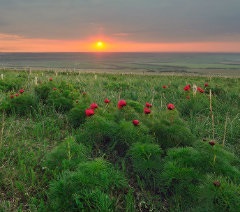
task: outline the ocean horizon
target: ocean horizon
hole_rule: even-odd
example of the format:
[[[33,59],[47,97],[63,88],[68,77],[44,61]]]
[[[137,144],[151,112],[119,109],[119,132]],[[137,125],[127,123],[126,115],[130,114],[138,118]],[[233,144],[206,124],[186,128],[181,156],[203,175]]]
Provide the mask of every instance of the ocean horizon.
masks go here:
[[[229,74],[230,73],[234,75],[240,75],[240,53],[213,53],[195,52],[191,53],[181,52],[123,52],[38,52],[27,53],[23,52],[0,52],[0,69],[10,69],[25,70],[30,68],[34,70],[40,70],[44,69],[49,70],[55,69],[72,70],[91,70],[112,72],[116,71],[123,72],[127,71],[136,72],[142,72],[142,71],[158,73],[159,72],[176,72],[199,73]]]

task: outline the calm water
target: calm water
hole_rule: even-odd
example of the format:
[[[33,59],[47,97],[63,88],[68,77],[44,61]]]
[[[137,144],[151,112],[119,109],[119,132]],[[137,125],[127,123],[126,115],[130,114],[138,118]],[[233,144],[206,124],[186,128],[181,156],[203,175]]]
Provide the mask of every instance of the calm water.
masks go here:
[[[25,69],[30,67],[33,69],[53,69],[58,68],[67,70],[71,69],[111,71],[137,71],[160,72],[198,72],[207,73],[211,72],[216,73],[229,72],[233,72],[240,75],[240,53],[165,53],[0,53],[0,68],[21,69]]]

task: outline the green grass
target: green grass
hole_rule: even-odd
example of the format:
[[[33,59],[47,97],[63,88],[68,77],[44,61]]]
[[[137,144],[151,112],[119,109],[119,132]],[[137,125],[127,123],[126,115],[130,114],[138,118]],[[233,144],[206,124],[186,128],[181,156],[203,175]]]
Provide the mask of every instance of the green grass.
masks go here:
[[[59,72],[57,76],[52,72],[39,72],[11,71],[1,70],[0,74],[4,74],[4,79],[0,81],[0,211],[168,211],[216,211],[235,211],[239,210],[240,194],[240,111],[240,78],[232,78],[185,76],[171,76],[119,74],[100,74],[65,72]],[[195,84],[204,89],[204,93],[182,90],[186,84]],[[93,116],[87,117],[84,111],[94,102],[99,105]],[[146,101],[152,103],[151,114],[143,114]],[[117,109],[119,99],[126,99],[127,105],[121,109]],[[167,110],[168,103],[176,105],[174,110]],[[139,125],[135,127],[131,121],[135,119],[139,120]],[[212,114],[210,110],[210,89],[212,94]],[[104,103],[105,98],[111,99],[109,104]],[[20,89],[25,92],[16,96]],[[208,141],[214,141],[215,145],[211,146]],[[35,77],[38,77],[38,85],[35,84]],[[210,85],[204,88],[206,82]],[[213,184],[219,182],[220,186]],[[53,80],[49,81],[50,76]]]

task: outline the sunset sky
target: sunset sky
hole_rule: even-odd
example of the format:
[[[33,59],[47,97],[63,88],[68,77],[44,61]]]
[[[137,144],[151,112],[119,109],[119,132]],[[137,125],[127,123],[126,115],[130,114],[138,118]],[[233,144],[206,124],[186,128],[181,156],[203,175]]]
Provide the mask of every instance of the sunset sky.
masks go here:
[[[240,52],[240,0],[0,0],[0,52],[81,52],[96,51],[119,52],[232,52]],[[102,46],[96,43],[102,41]]]

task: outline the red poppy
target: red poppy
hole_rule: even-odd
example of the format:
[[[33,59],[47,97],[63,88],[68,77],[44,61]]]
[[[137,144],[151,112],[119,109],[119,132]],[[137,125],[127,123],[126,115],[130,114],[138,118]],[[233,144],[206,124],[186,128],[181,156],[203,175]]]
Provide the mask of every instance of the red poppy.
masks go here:
[[[152,106],[152,104],[151,104],[147,102],[146,101],[146,105],[144,105],[148,108],[151,108]]]
[[[197,91],[201,93],[204,93],[204,91],[201,87],[197,87]]]
[[[169,103],[167,106],[168,110],[174,110],[175,108],[174,104]]]
[[[20,94],[24,93],[24,89],[20,89],[19,92]]]
[[[209,143],[212,147],[213,146],[215,145],[215,141],[211,140],[213,141],[209,141]]]
[[[189,84],[185,86],[184,89],[185,91],[189,91],[191,89],[191,85]]]
[[[149,108],[145,107],[144,110],[145,115],[146,114],[150,114],[151,112],[151,110]]]
[[[57,90],[58,89],[54,87],[53,90]]]
[[[210,85],[207,83],[205,83],[204,86],[207,87]]]
[[[14,95],[10,95],[10,98],[13,99],[14,97]]]
[[[140,120],[134,120],[132,121],[133,125],[138,126],[140,122],[138,121]]]
[[[125,106],[126,106],[126,101],[124,100],[119,100],[118,105],[119,110],[120,109]]]
[[[218,181],[214,181],[213,183],[215,187],[218,187],[222,184]]]
[[[165,85],[163,85],[162,88],[165,89],[168,87]]]
[[[54,79],[50,78],[49,77],[49,81],[52,81]]]
[[[96,103],[92,103],[90,106],[90,108],[94,110],[94,109],[98,108],[98,105]]]
[[[110,101],[107,97],[104,101],[106,104],[110,103]]]
[[[18,93],[14,95],[17,97],[20,95]]]
[[[89,116],[87,117],[94,115],[94,110],[90,108],[86,109],[85,112],[86,116]]]

